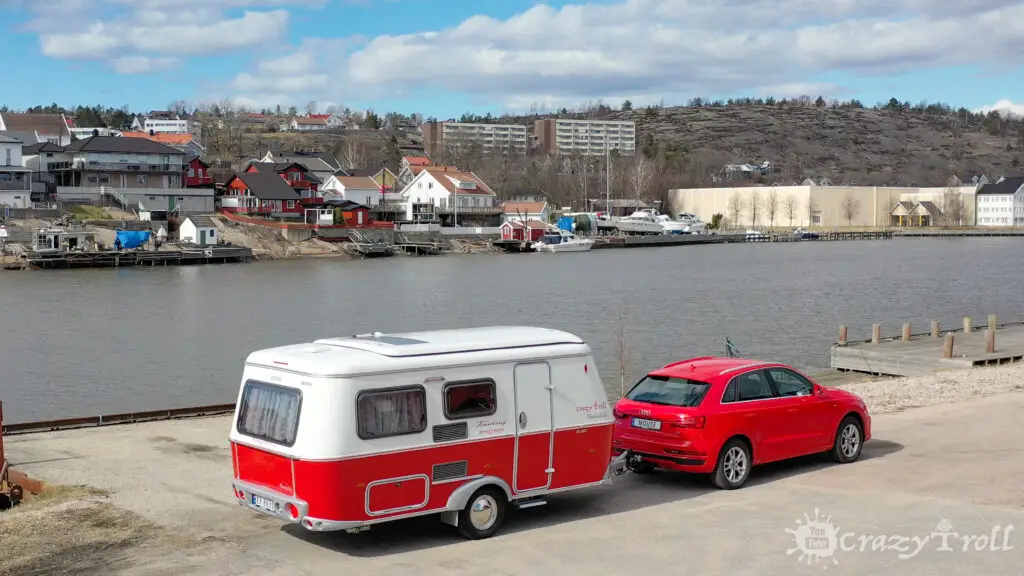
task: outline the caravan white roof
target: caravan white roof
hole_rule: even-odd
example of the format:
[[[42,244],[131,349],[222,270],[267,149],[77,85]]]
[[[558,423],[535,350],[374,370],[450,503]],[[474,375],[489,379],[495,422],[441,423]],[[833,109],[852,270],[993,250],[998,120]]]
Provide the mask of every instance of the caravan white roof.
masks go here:
[[[452,362],[451,354],[474,353],[486,355],[486,359],[478,358],[474,361],[500,361],[506,357],[510,360],[533,356],[537,347],[558,348],[542,353],[553,356],[590,353],[589,348],[581,338],[567,332],[546,328],[519,326],[488,327],[386,334],[377,333],[320,339],[312,343],[292,345],[253,352],[247,359],[247,363],[294,371],[306,374],[326,376],[336,376],[411,369],[419,367],[440,367]]]

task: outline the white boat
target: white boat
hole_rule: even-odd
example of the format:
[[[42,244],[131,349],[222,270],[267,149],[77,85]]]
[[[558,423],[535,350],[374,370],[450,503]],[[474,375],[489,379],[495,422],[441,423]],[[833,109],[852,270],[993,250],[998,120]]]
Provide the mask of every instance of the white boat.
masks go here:
[[[541,238],[532,245],[535,251],[551,253],[588,251],[594,246],[594,239],[580,237],[563,230],[544,234]]]
[[[614,221],[615,226],[620,232],[628,234],[664,234],[664,229],[659,221],[658,216],[653,210],[638,210],[631,214]]]
[[[707,225],[697,215],[689,213],[680,213],[677,220],[685,225],[685,233],[692,234],[703,234],[707,233]]]

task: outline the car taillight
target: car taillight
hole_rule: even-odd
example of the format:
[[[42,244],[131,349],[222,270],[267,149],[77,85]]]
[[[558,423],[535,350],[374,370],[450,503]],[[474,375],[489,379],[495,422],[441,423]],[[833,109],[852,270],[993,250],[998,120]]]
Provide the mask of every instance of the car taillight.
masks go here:
[[[613,418],[619,419],[624,418],[626,415],[622,412],[616,408],[613,408],[612,414],[613,413]]]
[[[674,422],[673,426],[678,428],[697,429],[704,429],[706,422],[706,417],[700,416],[683,415],[678,422]]]

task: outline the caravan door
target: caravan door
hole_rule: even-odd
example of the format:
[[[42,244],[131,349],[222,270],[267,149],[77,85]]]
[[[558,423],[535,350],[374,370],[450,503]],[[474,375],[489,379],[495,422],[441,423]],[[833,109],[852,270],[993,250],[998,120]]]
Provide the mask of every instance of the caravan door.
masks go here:
[[[516,420],[516,442],[513,490],[517,493],[547,489],[550,485],[553,472],[553,388],[551,382],[550,367],[545,361],[515,365],[514,378]]]

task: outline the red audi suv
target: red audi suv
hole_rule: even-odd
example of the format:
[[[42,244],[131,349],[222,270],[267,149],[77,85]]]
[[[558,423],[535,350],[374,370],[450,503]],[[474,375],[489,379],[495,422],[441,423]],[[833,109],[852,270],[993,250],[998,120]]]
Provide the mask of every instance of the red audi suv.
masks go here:
[[[740,358],[700,357],[673,363],[646,375],[615,406],[614,450],[617,455],[630,451],[631,470],[642,473],[659,468],[710,475],[715,485],[723,489],[738,489],[748,480],[752,466],[822,452],[829,452],[838,463],[848,463],[859,459],[864,443],[871,438],[871,419],[864,401],[853,393],[820,385],[788,365]]]

